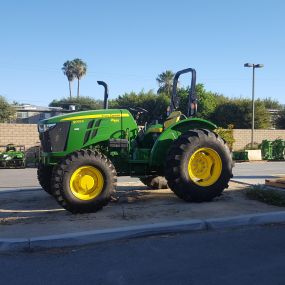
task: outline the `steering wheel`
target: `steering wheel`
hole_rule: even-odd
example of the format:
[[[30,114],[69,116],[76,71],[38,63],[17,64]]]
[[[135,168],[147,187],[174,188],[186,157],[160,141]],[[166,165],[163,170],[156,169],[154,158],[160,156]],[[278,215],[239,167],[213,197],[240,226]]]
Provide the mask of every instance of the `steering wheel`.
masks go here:
[[[132,114],[137,123],[139,122],[139,120],[140,116],[144,113],[149,113],[148,110],[145,109],[141,107],[135,107],[123,106],[118,107],[121,109],[125,109],[129,110]]]
[[[126,109],[130,111],[133,115],[136,121],[138,121],[139,118],[141,114],[146,113],[147,113],[149,112],[145,109],[141,107],[126,107],[124,106],[120,108],[125,109]]]
[[[143,113],[148,113],[148,110],[145,109],[140,107],[137,107],[135,108]]]
[[[147,113],[149,112],[145,109],[140,107],[124,107],[124,109],[127,109],[133,112],[138,113]]]

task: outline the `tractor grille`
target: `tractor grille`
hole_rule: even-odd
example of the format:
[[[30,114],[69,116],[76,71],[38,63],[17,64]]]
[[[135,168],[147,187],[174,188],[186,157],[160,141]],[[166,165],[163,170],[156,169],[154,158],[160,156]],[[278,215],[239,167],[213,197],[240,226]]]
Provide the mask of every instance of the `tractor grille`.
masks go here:
[[[67,140],[70,126],[70,122],[61,122],[56,124],[56,126],[46,131],[47,132],[40,133],[40,138],[43,152],[60,152],[65,150],[66,148]]]

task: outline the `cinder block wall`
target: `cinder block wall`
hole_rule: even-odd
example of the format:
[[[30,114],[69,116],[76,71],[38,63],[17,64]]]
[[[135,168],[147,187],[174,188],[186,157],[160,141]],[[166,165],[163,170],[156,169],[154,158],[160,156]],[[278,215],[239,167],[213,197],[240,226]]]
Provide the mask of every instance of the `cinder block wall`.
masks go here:
[[[5,145],[11,143],[19,145],[25,145],[27,149],[28,148],[39,144],[39,135],[37,129],[37,125],[35,124],[9,124],[1,123],[0,126],[0,145]]]
[[[35,146],[39,146],[39,137],[36,124],[10,124],[0,123],[0,145],[6,145],[9,143],[17,144],[21,145],[25,145],[27,151],[28,150],[33,151]],[[242,149],[251,142],[251,129],[233,129],[235,142],[233,146],[233,150],[238,150]],[[265,130],[254,130],[254,142],[261,143],[263,139],[274,140],[277,138],[285,139],[285,130]]]
[[[0,126],[0,145],[8,145],[6,144],[12,143],[16,145],[24,145],[27,152],[27,158],[28,158],[32,157],[39,151],[34,147],[39,145],[39,135],[37,129],[37,125],[35,124],[11,124],[1,123]]]
[[[280,138],[284,140],[285,140],[285,130],[275,130],[257,129],[259,130],[254,130],[254,142],[259,143],[266,139],[271,141]],[[251,129],[234,129],[233,131],[235,142],[233,146],[233,150],[240,150],[244,148],[247,144],[251,143]]]

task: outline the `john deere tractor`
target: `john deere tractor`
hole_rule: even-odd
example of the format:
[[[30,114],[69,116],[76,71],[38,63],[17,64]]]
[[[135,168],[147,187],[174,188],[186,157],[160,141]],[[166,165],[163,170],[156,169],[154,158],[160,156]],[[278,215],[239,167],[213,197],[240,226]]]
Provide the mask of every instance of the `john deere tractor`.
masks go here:
[[[0,168],[25,168],[25,146],[21,145],[7,144],[9,145],[4,146],[0,146],[0,149],[4,149],[4,151],[0,152]]]
[[[41,121],[38,126],[42,148],[41,159],[38,170],[38,180],[45,191],[53,195],[59,204],[72,213],[94,212],[105,206],[115,193],[117,177],[127,175],[141,178],[146,184],[154,186],[165,179],[170,189],[179,197],[188,202],[196,202],[209,201],[220,195],[227,186],[232,174],[232,161],[230,152],[225,141],[214,132],[216,125],[208,121],[194,117],[197,110],[197,100],[195,92],[196,76],[196,70],[189,68],[177,72],[174,78],[171,104],[168,109],[168,118],[162,123],[149,124],[142,128],[138,126],[136,121],[141,113],[148,111],[141,108],[119,109],[107,109],[108,88],[104,82],[98,82],[105,87],[104,109],[72,113],[54,117]],[[179,75],[191,72],[192,78],[188,101],[188,113],[184,114],[177,110],[178,106],[177,86]]]

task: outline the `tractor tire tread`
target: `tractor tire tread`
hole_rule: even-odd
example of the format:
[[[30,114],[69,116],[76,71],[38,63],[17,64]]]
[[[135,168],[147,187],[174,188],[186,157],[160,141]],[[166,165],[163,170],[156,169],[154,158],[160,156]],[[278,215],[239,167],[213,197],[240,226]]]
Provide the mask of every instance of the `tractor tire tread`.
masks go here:
[[[51,195],[52,195],[51,179],[52,175],[53,168],[50,166],[46,166],[41,163],[38,164],[37,172],[37,176],[39,183],[44,191]]]
[[[218,134],[206,129],[195,129],[182,134],[173,144],[169,151],[166,162],[167,167],[165,170],[165,176],[170,188],[177,196],[186,201],[200,202],[205,201],[210,201],[214,198],[221,195],[224,189],[229,187],[228,183],[232,175],[232,160],[230,151],[226,143]],[[209,142],[213,145],[217,145],[219,149],[222,149],[223,171],[219,180],[212,185],[204,189],[199,191],[200,186],[191,181],[186,182],[181,173],[181,159],[184,153],[188,151],[195,146],[204,145]]]
[[[114,195],[117,184],[117,174],[114,166],[110,160],[103,154],[95,150],[88,149],[88,150],[82,149],[69,155],[58,164],[54,169],[51,183],[53,190],[53,194],[57,202],[64,208],[74,214],[80,213],[95,212],[101,209],[108,204],[111,199],[111,196]],[[99,200],[91,205],[79,206],[81,205],[76,206],[66,202],[66,200],[62,192],[63,184],[63,174],[68,170],[68,166],[75,161],[81,160],[86,158],[86,157],[90,159],[94,158],[102,163],[107,167],[110,174],[111,174],[110,189],[107,190],[108,192],[105,198]]]

